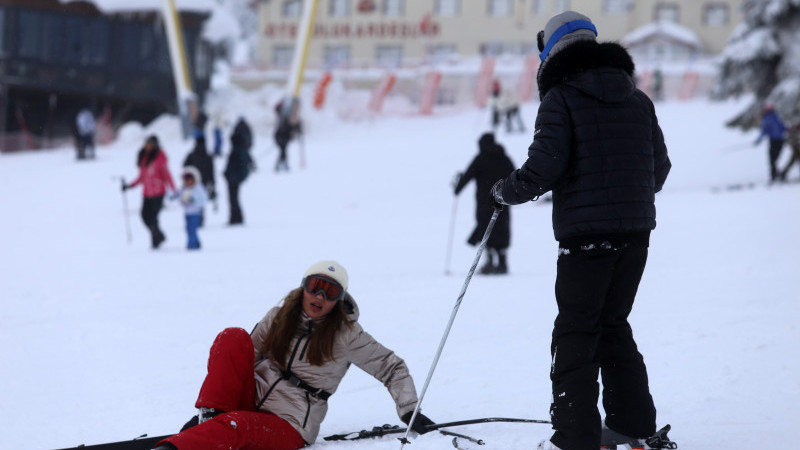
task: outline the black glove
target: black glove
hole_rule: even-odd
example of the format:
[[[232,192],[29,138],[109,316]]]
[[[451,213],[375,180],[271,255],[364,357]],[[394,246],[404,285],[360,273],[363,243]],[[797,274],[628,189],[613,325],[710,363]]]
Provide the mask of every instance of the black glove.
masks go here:
[[[121,184],[121,191],[124,192],[131,187],[123,181],[125,180],[123,180]]]
[[[493,186],[491,190],[491,194],[494,208],[497,209],[502,210],[505,205],[509,205],[509,203],[504,200],[502,195],[504,184],[504,179],[499,179]]]
[[[455,189],[458,185],[463,174],[459,172],[454,175],[454,176],[451,182],[451,186],[455,191]],[[458,195],[458,192],[456,192],[456,195]]]
[[[410,426],[411,430],[421,435],[433,430],[428,429],[428,426],[436,424],[427,417],[420,412],[417,415],[413,424]],[[411,418],[413,414],[413,411],[411,411],[402,416],[401,419],[404,423],[408,425]]]

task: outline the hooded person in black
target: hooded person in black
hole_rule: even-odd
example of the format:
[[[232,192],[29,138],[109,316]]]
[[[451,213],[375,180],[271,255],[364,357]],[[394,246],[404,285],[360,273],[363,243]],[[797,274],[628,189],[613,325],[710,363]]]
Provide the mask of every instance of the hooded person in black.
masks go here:
[[[239,225],[244,223],[243,213],[239,199],[240,186],[255,168],[254,162],[249,152],[252,145],[252,133],[250,127],[243,118],[240,118],[230,138],[232,148],[227,161],[226,167],[223,173],[228,185],[228,189],[230,209],[229,225]]]
[[[455,195],[459,194],[470,180],[474,179],[476,183],[476,215],[477,225],[467,242],[474,246],[480,243],[492,216],[492,203],[490,195],[493,184],[513,171],[515,166],[505,153],[503,147],[495,141],[494,133],[485,133],[479,139],[479,153],[472,161],[464,173],[459,176],[455,188]],[[508,272],[506,253],[510,243],[510,215],[509,208],[505,208],[499,215],[492,232],[487,242],[487,260],[484,266],[480,269],[480,273],[487,274],[504,274]]]
[[[588,17],[570,10],[552,17],[537,37],[542,61],[537,78],[541,100],[526,163],[492,188],[493,200],[500,205],[524,204],[552,190],[554,235],[559,244],[555,292],[558,309],[551,342],[552,419],[554,434],[538,446],[544,450],[586,450],[623,442],[610,442],[621,436],[638,445],[656,431],[656,411],[649,389],[647,370],[636,345],[628,319],[647,260],[650,233],[656,226],[655,193],[660,191],[672,166],[652,101],[635,86],[632,56],[619,44],[596,42],[597,30]],[[597,405],[599,396],[598,375],[602,376],[605,419],[603,427]]]

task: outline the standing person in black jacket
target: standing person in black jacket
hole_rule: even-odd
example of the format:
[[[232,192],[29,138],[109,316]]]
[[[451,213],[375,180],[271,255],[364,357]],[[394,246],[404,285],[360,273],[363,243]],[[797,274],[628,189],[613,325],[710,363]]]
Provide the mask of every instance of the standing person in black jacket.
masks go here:
[[[467,242],[474,246],[480,243],[492,216],[492,203],[490,195],[491,189],[494,183],[511,173],[515,166],[505,153],[504,148],[495,141],[494,133],[485,133],[479,139],[479,153],[472,161],[464,173],[460,175],[455,187],[455,195],[459,194],[470,180],[474,179],[476,183],[476,215],[477,225]],[[483,274],[504,274],[508,272],[506,251],[510,243],[510,215],[509,208],[505,208],[500,213],[487,243],[487,261],[479,272]]]
[[[552,421],[555,434],[538,446],[542,450],[591,450],[622,436],[636,442],[656,432],[656,412],[649,388],[646,367],[636,345],[628,319],[647,259],[650,233],[656,226],[655,193],[662,189],[671,165],[652,101],[634,84],[634,65],[630,54],[617,43],[597,43],[597,31],[589,18],[571,10],[552,17],[538,37],[541,64],[537,77],[541,101],[526,163],[492,188],[495,203],[509,205],[531,201],[552,190],[554,235],[559,244],[555,292],[558,310],[551,341]],[[602,377],[605,427],[598,411],[598,371]]]
[[[202,136],[195,137],[195,145],[193,149],[187,156],[184,161],[184,167],[193,166],[200,170],[201,180],[200,180],[206,191],[210,200],[214,203],[215,211],[216,209],[216,195],[214,173],[214,164],[213,159],[207,150],[205,138]],[[202,209],[200,215],[201,215],[200,226],[202,226],[204,221],[204,215]]]
[[[230,209],[229,225],[244,224],[243,216],[239,199],[239,190],[241,185],[245,180],[254,168],[254,163],[249,153],[249,150],[252,144],[252,134],[250,128],[242,117],[240,118],[231,136],[231,141],[232,149],[229,155],[224,173],[228,186]]]

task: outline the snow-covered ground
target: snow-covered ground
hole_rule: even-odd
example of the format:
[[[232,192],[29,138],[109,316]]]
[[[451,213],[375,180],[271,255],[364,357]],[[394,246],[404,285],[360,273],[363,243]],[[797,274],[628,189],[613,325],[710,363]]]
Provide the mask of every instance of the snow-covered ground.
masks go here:
[[[406,360],[420,389],[476,250],[464,243],[474,225],[474,186],[455,199],[449,182],[477,153],[477,138],[489,122],[486,109],[441,113],[431,117],[381,117],[368,121],[340,122],[331,111],[307,113],[306,168],[300,171],[298,143],[290,146],[291,173],[276,175],[271,169],[277,154],[271,141],[271,103],[256,94],[226,96],[228,113],[243,112],[252,119],[256,135],[254,154],[261,168],[242,187],[245,227],[228,228],[224,179],[219,211],[208,210],[200,252],[186,252],[181,208],[170,203],[159,217],[169,240],[154,252],[138,215],[142,191],[128,191],[126,211],[116,176],[135,177],[135,154],[148,133],[160,135],[175,175],[192,144],[178,139],[178,121],[162,118],[147,129],[127,126],[114,144],[99,149],[96,161],[76,163],[72,148],[0,156],[0,183],[3,193],[0,226],[0,389],[2,396],[0,449],[49,449],[175,432],[194,412],[195,395],[204,376],[208,347],[220,329],[234,325],[248,330],[299,281],[305,267],[320,259],[336,258],[348,269],[365,328]],[[650,257],[631,320],[648,368],[660,426],[670,422],[681,449],[744,449],[793,445],[800,416],[800,309],[798,305],[800,184],[767,187],[766,144],[753,148],[754,133],[743,134],[722,125],[745,104],[697,101],[656,105],[674,166],[664,190],[657,197],[658,227],[653,234]],[[556,253],[548,202],[513,207],[509,276],[473,277],[422,406],[435,422],[488,417],[549,418],[549,337],[556,310],[553,295]],[[323,442],[322,436],[399,422],[389,395],[377,381],[353,367],[334,396],[315,449],[398,449],[395,438],[341,443]],[[485,440],[487,449],[530,449],[552,432],[547,425],[493,423],[453,429]],[[531,135],[497,135],[516,164],[523,163]],[[406,447],[418,450],[452,448],[451,438],[431,432]],[[760,183],[755,189],[721,192],[714,188],[744,181]],[[451,217],[456,217],[454,243],[448,268],[447,246]],[[524,104],[523,117],[532,125],[537,103]],[[134,242],[126,242],[125,220],[130,221]],[[463,440],[461,447],[478,448]]]

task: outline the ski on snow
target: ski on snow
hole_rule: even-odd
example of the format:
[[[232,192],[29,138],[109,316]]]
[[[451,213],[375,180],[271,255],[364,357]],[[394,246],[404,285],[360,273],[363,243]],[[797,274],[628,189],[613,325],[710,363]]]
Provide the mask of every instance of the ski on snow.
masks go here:
[[[108,443],[92,445],[80,445],[76,447],[71,447],[57,450],[150,450],[154,447],[156,443],[172,435],[148,437],[146,434],[130,440]]]

